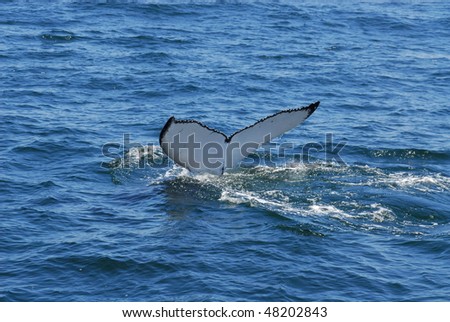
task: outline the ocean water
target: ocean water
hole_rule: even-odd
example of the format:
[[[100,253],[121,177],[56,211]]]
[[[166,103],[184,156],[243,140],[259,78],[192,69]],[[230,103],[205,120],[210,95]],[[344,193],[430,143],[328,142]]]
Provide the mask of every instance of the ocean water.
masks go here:
[[[277,1],[0,1],[0,301],[450,301],[450,5],[449,1]],[[220,177],[205,175],[194,176],[170,162],[158,146],[159,131],[169,117],[195,119],[229,134],[279,110],[306,105],[319,100],[322,104],[306,122],[247,159],[241,167]],[[155,145],[154,153],[143,161],[133,156],[134,146]],[[282,144],[291,147],[280,154]]]

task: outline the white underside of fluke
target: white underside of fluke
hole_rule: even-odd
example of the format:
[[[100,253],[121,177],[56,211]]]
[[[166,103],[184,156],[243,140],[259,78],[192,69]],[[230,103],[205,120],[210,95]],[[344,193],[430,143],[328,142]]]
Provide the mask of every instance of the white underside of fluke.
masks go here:
[[[220,175],[227,170],[235,168],[243,159],[252,153],[262,145],[279,136],[304,122],[317,108],[321,102],[316,102],[306,107],[281,111],[265,118],[248,127],[236,132],[229,137],[219,131],[210,128],[195,120],[176,120],[173,116],[167,121],[160,134],[160,144],[164,152],[177,164],[195,173],[208,173]]]

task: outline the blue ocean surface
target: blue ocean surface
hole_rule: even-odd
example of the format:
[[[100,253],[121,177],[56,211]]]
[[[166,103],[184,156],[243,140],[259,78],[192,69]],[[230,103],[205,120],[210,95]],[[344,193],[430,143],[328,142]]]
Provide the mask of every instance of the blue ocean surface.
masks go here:
[[[147,1],[0,1],[0,301],[450,301],[450,2],[444,1]],[[158,144],[159,132],[169,117],[195,119],[228,135],[282,109],[305,106],[320,99],[321,105],[307,121],[243,161],[242,166],[222,176],[194,175],[168,161]],[[139,146],[156,146],[144,162],[133,153]]]

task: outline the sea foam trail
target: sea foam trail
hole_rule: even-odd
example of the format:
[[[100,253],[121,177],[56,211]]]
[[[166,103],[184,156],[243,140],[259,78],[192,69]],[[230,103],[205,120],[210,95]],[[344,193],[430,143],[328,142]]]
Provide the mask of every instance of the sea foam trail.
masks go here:
[[[162,184],[169,181],[173,189],[189,192],[189,198],[198,198],[210,200],[217,200],[224,203],[272,212],[295,221],[306,223],[316,223],[326,230],[330,226],[357,229],[372,231],[386,230],[394,234],[431,234],[438,224],[433,218],[421,223],[414,216],[412,220],[396,214],[396,207],[388,200],[383,202],[384,197],[376,195],[378,190],[402,191],[407,194],[417,191],[437,192],[448,191],[450,184],[449,178],[439,174],[412,174],[403,172],[389,173],[385,170],[367,166],[334,166],[324,162],[318,162],[314,164],[293,164],[289,167],[282,168],[261,166],[242,169],[219,177],[211,174],[193,175],[184,169],[175,166],[169,169],[161,176],[149,184]],[[352,186],[367,189],[377,201],[369,202],[360,199]],[[317,185],[322,185],[321,190],[308,191]]]

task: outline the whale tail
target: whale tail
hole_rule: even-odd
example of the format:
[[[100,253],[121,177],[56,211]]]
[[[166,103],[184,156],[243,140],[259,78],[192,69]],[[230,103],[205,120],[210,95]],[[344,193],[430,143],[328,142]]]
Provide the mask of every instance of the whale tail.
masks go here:
[[[251,125],[234,133],[228,137],[223,133],[194,120],[177,120],[172,115],[166,123],[160,133],[159,141],[163,151],[177,164],[195,173],[208,173],[220,175],[227,170],[235,168],[243,159],[255,151],[262,145],[303,123],[317,108],[321,102],[316,102],[306,107],[284,110],[262,119]]]

